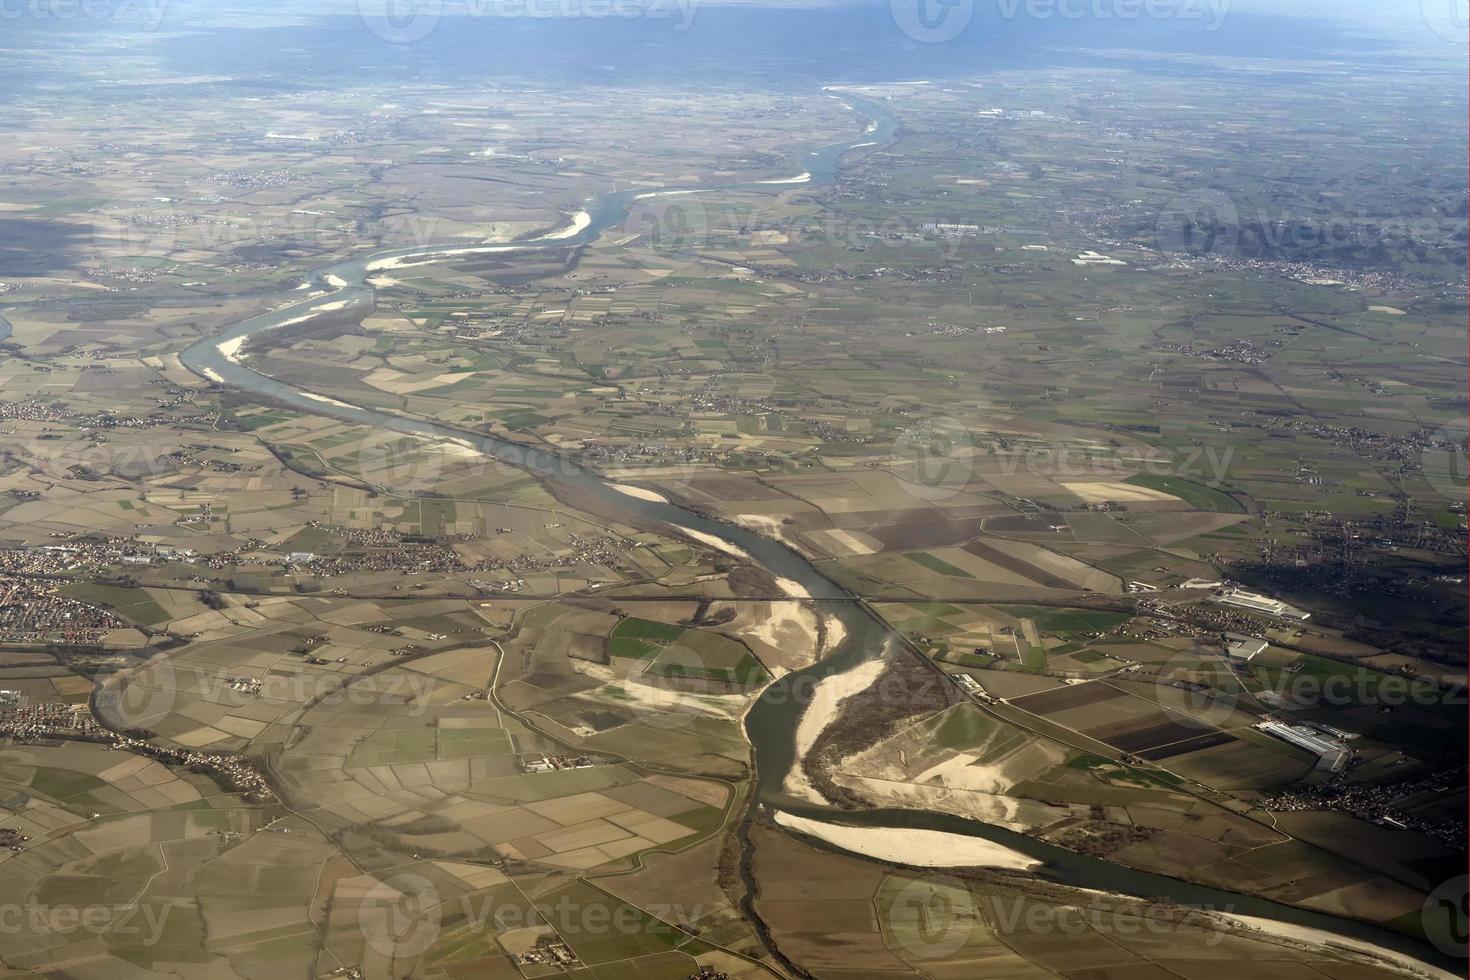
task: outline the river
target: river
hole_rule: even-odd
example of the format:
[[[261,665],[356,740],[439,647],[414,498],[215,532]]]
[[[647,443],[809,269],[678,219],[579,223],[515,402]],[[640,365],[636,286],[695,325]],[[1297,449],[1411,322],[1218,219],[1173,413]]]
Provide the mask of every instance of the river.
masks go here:
[[[788,545],[743,528],[710,519],[675,504],[634,498],[615,489],[598,474],[559,454],[447,426],[324,398],[253,371],[232,355],[248,337],[309,319],[320,307],[367,306],[373,302],[372,271],[392,261],[428,261],[456,255],[539,250],[587,244],[628,219],[637,199],[667,192],[664,188],[616,191],[586,201],[581,223],[541,237],[486,246],[444,245],[391,249],[347,260],[313,271],[313,297],[246,320],[181,352],[182,363],[205,378],[308,412],[400,434],[467,443],[486,456],[568,484],[617,510],[653,522],[714,536],[742,551],[775,577],[796,582],[847,630],[840,647],[811,668],[789,674],[768,688],[746,716],[746,729],[753,747],[759,799],[795,814],[871,826],[932,829],[986,838],[1045,862],[1041,874],[1062,884],[1249,915],[1317,929],[1367,942],[1458,971],[1460,962],[1406,936],[1370,925],[1128,868],[1081,855],[1004,828],[948,815],[917,810],[874,809],[856,813],[796,804],[780,792],[782,784],[795,759],[795,732],[803,703],[796,693],[824,678],[885,654],[901,642],[889,627]],[[841,93],[840,99],[872,124],[853,140],[818,147],[797,157],[801,187],[831,182],[846,153],[891,145],[899,126],[880,104]],[[767,191],[799,183],[789,180],[679,189],[680,194],[702,191]]]

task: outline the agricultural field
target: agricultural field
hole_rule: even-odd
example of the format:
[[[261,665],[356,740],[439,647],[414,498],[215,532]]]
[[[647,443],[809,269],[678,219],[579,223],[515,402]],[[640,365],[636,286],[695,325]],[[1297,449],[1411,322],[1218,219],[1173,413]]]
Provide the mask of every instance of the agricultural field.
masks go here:
[[[428,33],[359,5],[218,1],[129,33],[124,15],[53,24],[31,8],[5,19],[0,55],[14,103],[0,142],[0,895],[27,927],[0,922],[0,977],[240,980],[516,980],[1236,977],[1243,962],[1270,978],[1446,977],[1447,872],[1465,866],[1465,224],[1463,59],[1390,26],[1242,10],[1207,44],[1152,16],[1146,41],[1095,18],[977,23],[955,44],[923,42],[893,9],[721,4],[591,22],[435,4]],[[1219,913],[1235,900],[1278,917]]]
[[[1291,975],[1309,960],[1314,968],[1366,976],[1379,974],[1347,953],[1309,954],[1207,916],[1185,916],[1142,903],[1120,903],[1099,895],[1050,886],[1038,892],[1018,889],[1014,880],[998,874],[932,875],[881,868],[762,827],[756,836],[757,870],[765,884],[760,902],[765,914],[777,924],[782,947],[810,962],[838,969],[850,962],[863,962],[869,976],[920,976],[950,978],[993,975],[1023,978],[1065,976],[1081,968],[1098,977],[1133,977],[1157,971],[1187,970],[1190,976],[1227,977],[1247,958],[1257,969]]]

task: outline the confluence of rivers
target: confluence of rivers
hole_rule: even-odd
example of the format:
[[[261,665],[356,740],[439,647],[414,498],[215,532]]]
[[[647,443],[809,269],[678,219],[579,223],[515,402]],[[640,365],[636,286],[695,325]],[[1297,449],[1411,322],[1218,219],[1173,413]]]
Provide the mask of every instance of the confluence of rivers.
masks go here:
[[[363,408],[290,386],[246,367],[234,353],[250,336],[309,319],[326,304],[336,311],[374,303],[374,288],[367,282],[373,271],[460,255],[527,251],[585,245],[627,220],[639,200],[672,194],[665,188],[609,192],[586,201],[580,222],[541,237],[486,245],[442,245],[392,249],[322,267],[312,272],[313,297],[241,322],[182,351],[181,360],[191,371],[219,384],[239,388],[302,411],[399,434],[468,445],[486,456],[571,486],[618,510],[655,522],[720,538],[776,577],[794,581],[847,630],[840,647],[813,666],[787,675],[769,687],[747,713],[745,726],[752,744],[759,801],[801,816],[869,827],[934,830],[980,837],[1042,861],[1041,875],[1060,884],[1273,920],[1364,941],[1457,972],[1462,963],[1413,938],[1369,924],[1124,867],[1074,852],[1002,827],[946,814],[904,809],[843,810],[798,803],[781,793],[782,782],[796,760],[795,733],[804,700],[797,693],[901,645],[903,640],[863,604],[785,544],[752,531],[705,517],[672,503],[638,499],[614,489],[605,478],[567,458],[548,451],[379,410]],[[882,106],[843,92],[840,99],[872,124],[857,138],[807,152],[801,159],[800,177],[789,180],[677,189],[678,194],[718,191],[768,191],[781,187],[820,185],[834,180],[842,157],[850,151],[892,145],[899,124]]]

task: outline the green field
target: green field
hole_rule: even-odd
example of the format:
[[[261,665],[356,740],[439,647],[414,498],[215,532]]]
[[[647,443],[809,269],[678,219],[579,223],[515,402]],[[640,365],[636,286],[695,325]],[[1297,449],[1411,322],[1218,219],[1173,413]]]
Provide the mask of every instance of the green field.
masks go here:
[[[1178,497],[1199,510],[1226,513],[1244,513],[1243,506],[1228,494],[1193,481],[1178,477],[1144,473],[1129,477],[1125,482],[1172,495]]]
[[[911,552],[906,555],[911,560],[939,574],[950,577],[963,578],[974,578],[969,573],[926,552]]]
[[[1027,618],[1032,619],[1040,631],[1064,635],[1075,634],[1088,634],[1104,631],[1125,622],[1132,617],[1127,614],[1108,611],[1027,606],[996,606],[999,610],[1018,619]]]
[[[629,617],[622,620],[615,626],[610,635],[616,638],[626,637],[644,639],[670,641],[678,639],[685,631],[682,627],[634,617]]]
[[[68,595],[78,600],[111,609],[119,615],[145,626],[153,626],[168,620],[170,615],[152,599],[149,593],[142,589],[87,583],[65,587],[63,591]]]

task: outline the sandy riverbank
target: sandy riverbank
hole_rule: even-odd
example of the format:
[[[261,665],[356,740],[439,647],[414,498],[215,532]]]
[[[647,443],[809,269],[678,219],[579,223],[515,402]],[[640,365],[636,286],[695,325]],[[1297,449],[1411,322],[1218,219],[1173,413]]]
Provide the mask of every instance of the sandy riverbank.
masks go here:
[[[243,335],[216,345],[219,352],[225,359],[233,363],[240,364],[240,351],[246,339]]]
[[[733,556],[753,561],[748,553],[734,544],[710,534],[685,527],[679,527],[680,531],[691,538],[717,550]]]
[[[310,392],[302,391],[300,393],[305,397],[312,400],[342,408],[357,408],[348,403],[326,396]]]
[[[808,183],[812,180],[812,174],[809,172],[804,172],[791,178],[767,180],[756,182],[763,185],[792,185]]]
[[[560,240],[574,237],[591,225],[591,215],[585,210],[581,210],[572,216],[570,225],[560,230],[544,236],[548,240]]]
[[[828,653],[836,650],[846,638],[847,630],[840,618],[834,615],[824,616],[824,622],[826,630],[826,643],[824,648],[818,654],[824,656]]]
[[[610,488],[631,497],[646,501],[660,503],[668,503],[667,499],[655,491],[631,485],[624,484],[608,483]]]
[[[872,684],[888,665],[886,659],[875,659],[861,664],[849,670],[826,677],[812,688],[809,701],[802,713],[794,735],[796,753],[792,767],[783,784],[783,791],[810,802],[823,804],[827,802],[810,782],[802,768],[802,762],[812,749],[823,731],[837,718],[841,702],[851,696],[864,690]]]
[[[1260,932],[1309,946],[1334,946],[1366,954],[1386,962],[1399,969],[1438,980],[1455,980],[1459,976],[1401,953],[1385,949],[1368,942],[1309,927],[1259,917],[1220,912],[1216,915]]]
[[[908,828],[856,827],[839,825],[797,816],[781,811],[775,817],[778,824],[789,829],[812,836],[847,851],[877,859],[910,866],[939,868],[982,867],[1029,871],[1040,866],[1040,862],[1002,845],[979,838],[941,832]]]
[[[796,600],[770,602],[770,615],[757,626],[748,628],[742,634],[783,651],[798,650],[811,653],[801,658],[803,664],[815,661],[820,652],[818,648],[818,629],[816,614]]]
[[[800,583],[792,579],[781,577],[776,577],[775,582],[784,594],[799,599],[807,599],[811,598],[810,592]]]
[[[487,242],[481,244],[446,250],[400,256],[393,256],[376,260],[366,265],[365,271],[371,273],[431,264],[453,257],[498,252],[519,250],[528,247],[535,247],[532,243],[521,244],[504,242]]]
[[[633,200],[637,201],[668,196],[679,196],[699,193],[699,189],[696,188],[692,189],[675,189],[652,191],[636,195]]]

